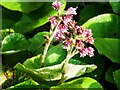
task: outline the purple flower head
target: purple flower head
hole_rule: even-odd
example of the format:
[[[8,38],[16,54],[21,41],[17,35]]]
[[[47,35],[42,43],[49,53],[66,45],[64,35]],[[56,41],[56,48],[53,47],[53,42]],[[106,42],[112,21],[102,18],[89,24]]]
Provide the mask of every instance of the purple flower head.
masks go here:
[[[67,32],[68,28],[68,27],[63,24],[59,24],[58,27],[58,28],[62,33]]]
[[[77,8],[69,7],[71,8],[67,8],[69,9],[65,12],[65,15],[76,15],[77,13],[76,12]]]
[[[65,39],[65,38],[62,33],[61,31],[58,31],[56,34],[55,38],[56,40]]]
[[[79,50],[80,56],[81,57],[85,57],[88,53],[87,54],[87,49],[85,48],[83,48]]]
[[[84,48],[84,43],[80,40],[76,40],[76,44],[75,45],[76,49],[80,49]]]
[[[70,22],[72,19],[73,15],[63,15],[62,18],[64,20],[62,20],[65,25],[67,26],[68,22]]]
[[[58,17],[54,16],[50,16],[52,17],[49,17],[49,20],[52,25],[56,26],[58,23],[57,19],[56,18]]]
[[[87,47],[89,48],[86,48],[87,55],[90,57],[94,56],[94,49],[91,47]]]
[[[52,7],[56,10],[60,10],[61,6],[62,8],[62,3],[61,2],[56,0],[56,1],[52,3]]]
[[[74,29],[76,24],[76,22],[72,20],[69,22],[68,21],[68,25],[69,29]]]
[[[71,42],[70,38],[66,37],[66,39],[67,40],[63,41],[63,49],[66,49],[67,51],[70,50],[70,46]]]

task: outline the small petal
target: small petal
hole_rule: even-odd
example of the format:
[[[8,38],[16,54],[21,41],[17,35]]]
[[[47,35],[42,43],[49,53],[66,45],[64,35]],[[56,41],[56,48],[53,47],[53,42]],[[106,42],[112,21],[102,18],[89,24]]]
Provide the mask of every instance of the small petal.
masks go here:
[[[94,49],[91,47],[87,48],[86,47],[87,55],[90,57],[94,56]]]
[[[80,57],[84,57],[89,53],[86,52],[86,48],[81,49],[79,50],[80,56]]]
[[[64,39],[65,38],[62,33],[63,32],[59,31],[56,33],[55,39],[57,40]]]
[[[50,21],[53,26],[54,24],[54,26],[58,24],[58,22],[56,18],[58,17],[52,16],[50,18],[49,16],[49,21]]]
[[[74,15],[64,15],[62,16],[63,22],[67,27],[68,22],[70,22],[73,16]]]
[[[67,36],[65,41],[63,41],[63,49],[66,49],[67,51],[71,49],[70,48],[71,41]]]
[[[68,27],[63,24],[59,24],[58,28],[61,32],[62,30],[62,33],[67,32],[68,28]]]
[[[67,15],[76,15],[77,13],[76,12],[77,8],[69,7],[71,8],[67,8],[69,9],[64,13]]]
[[[76,48],[76,49],[80,49],[84,48],[84,43],[80,40],[76,40],[76,46],[75,44]]]
[[[52,3],[52,7],[56,10],[58,10],[62,7],[62,3],[61,2],[56,0],[56,1]]]

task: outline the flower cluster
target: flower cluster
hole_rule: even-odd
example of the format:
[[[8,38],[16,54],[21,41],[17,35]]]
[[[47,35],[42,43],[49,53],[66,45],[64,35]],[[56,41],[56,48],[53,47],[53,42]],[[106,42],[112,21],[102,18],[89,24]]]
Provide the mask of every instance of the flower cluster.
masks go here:
[[[75,50],[79,51],[80,55],[80,57],[83,57],[87,55],[90,57],[92,57],[94,54],[94,49],[92,47],[88,47],[87,44],[87,43],[92,44],[94,44],[94,38],[92,36],[92,31],[90,29],[86,29],[81,26],[76,25],[76,23],[73,19],[73,15],[74,15],[78,14],[76,12],[77,8],[76,8],[71,7],[67,9],[63,15],[62,13],[62,16],[57,15],[55,16],[51,16],[49,19],[49,20],[51,23],[52,28],[56,27],[57,31],[56,36],[55,34],[55,39],[62,42],[63,44],[63,48],[67,50],[67,51],[70,50],[71,46],[74,47]],[[52,5],[52,6],[55,10],[59,10],[60,9],[62,5],[60,1],[59,2],[55,1]],[[61,21],[58,25],[58,23],[61,19]],[[59,27],[57,27],[56,26],[57,26]]]

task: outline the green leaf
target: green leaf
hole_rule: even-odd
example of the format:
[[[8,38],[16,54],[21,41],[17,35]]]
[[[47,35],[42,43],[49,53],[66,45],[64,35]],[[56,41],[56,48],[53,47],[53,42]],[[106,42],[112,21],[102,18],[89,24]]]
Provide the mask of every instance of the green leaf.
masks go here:
[[[48,22],[48,18],[51,16],[53,16],[57,14],[58,12],[53,9],[52,6],[52,2],[46,2],[46,3],[36,10],[28,14],[23,14],[23,16],[20,21],[18,21],[12,28],[16,31],[14,32],[24,33],[35,29],[36,28],[41,26],[47,23]],[[65,8],[66,4],[67,3],[63,0],[61,0],[63,5],[62,10]]]
[[[104,55],[109,58],[112,62],[116,63],[120,63],[120,58],[119,60],[120,56],[120,53],[119,52],[120,48],[119,47],[120,39],[116,39],[106,38],[96,38],[94,46],[95,46],[99,53]]]
[[[103,90],[102,86],[95,80],[91,78],[87,77],[81,77],[81,78],[73,80],[69,82],[63,83],[60,85],[51,87],[50,90],[56,90],[54,89],[61,90],[84,90],[86,87],[87,90],[96,89],[94,88],[101,90]]]
[[[66,55],[66,51],[63,49],[61,44],[58,45],[53,47],[49,50],[48,51],[46,57],[46,59],[44,63],[45,66],[50,66],[54,65],[59,64],[65,59]]]
[[[45,48],[43,46],[46,40],[45,41],[44,35],[46,35],[46,33],[49,37],[49,32],[43,31],[45,32],[40,32],[36,34],[33,38],[29,39],[29,45],[30,45],[28,49],[30,52],[36,55],[44,52],[42,51],[44,50],[41,50]]]
[[[119,0],[116,2],[112,2],[112,0],[109,0],[109,2],[112,8],[115,13],[120,13],[120,0]]]
[[[80,25],[87,21],[89,19],[100,14],[101,14],[105,13],[109,11],[109,7],[105,4],[95,3],[90,3],[92,4],[85,5],[85,6],[80,12],[80,18],[78,24],[80,24]]]
[[[4,53],[1,54],[3,55],[4,58],[2,59],[2,63],[3,65],[7,65],[11,67],[14,67],[14,65],[15,65],[19,62],[23,63],[28,58],[28,51],[27,50],[15,50],[14,52],[12,49],[11,51],[5,51]],[[11,52],[12,51],[12,52]],[[9,63],[8,63],[9,62]]]
[[[24,35],[17,33],[13,33],[8,35],[3,39],[2,43],[2,47],[1,48],[2,52],[6,51],[15,50],[20,50],[27,49],[28,45],[28,43],[25,37],[24,36]]]
[[[17,0],[13,2],[1,2],[0,4],[5,7],[11,10],[18,11],[25,13],[28,13],[35,10],[43,5],[43,2],[18,2]]]
[[[33,69],[37,69],[41,67],[40,62],[41,64],[41,55],[36,55],[38,56],[35,56],[26,60],[23,64],[25,67]]]
[[[93,79],[100,80],[100,78],[103,78],[101,77],[104,71],[105,63],[105,62],[98,52],[96,51],[95,50],[94,55],[93,57],[89,57],[87,56],[83,58],[82,57],[81,59],[79,54],[74,56],[74,57],[72,58],[76,60],[74,62],[78,65],[84,65],[95,64],[97,67],[97,69],[90,73],[84,75],[82,76],[88,77],[95,78]],[[72,62],[73,62],[73,61],[72,60]]]
[[[90,19],[82,25],[83,27],[87,28],[92,29],[93,35],[95,38],[118,38],[120,35],[120,31],[117,29],[120,29],[120,24],[119,26],[120,20],[120,16],[113,14],[102,14],[95,17]]]
[[[21,18],[22,14],[22,13],[15,11],[11,11],[3,7],[0,7],[2,11],[2,18],[1,17],[0,19],[2,19],[2,26],[3,29],[10,28]]]
[[[118,64],[114,64],[110,66],[106,73],[105,78],[105,79],[111,83],[115,83],[113,76],[113,72],[118,69],[119,69],[120,65]]]
[[[59,81],[60,80],[62,76],[62,72],[63,64],[60,64],[52,66],[42,68],[38,69],[32,69],[28,68],[23,65],[19,63],[13,68],[19,70],[24,73],[30,76],[36,81],[40,83],[43,82],[41,83],[51,84],[55,85],[56,81]],[[96,69],[96,66],[94,65],[78,65],[68,64],[68,68],[67,66],[68,70],[66,74],[65,73],[66,80],[72,78],[80,76],[86,73],[89,73]]]
[[[117,69],[114,73],[113,71],[113,76],[116,84],[118,88],[118,90],[120,90],[120,84],[119,86],[120,82],[120,77],[119,79],[120,75],[120,68],[118,71]]]

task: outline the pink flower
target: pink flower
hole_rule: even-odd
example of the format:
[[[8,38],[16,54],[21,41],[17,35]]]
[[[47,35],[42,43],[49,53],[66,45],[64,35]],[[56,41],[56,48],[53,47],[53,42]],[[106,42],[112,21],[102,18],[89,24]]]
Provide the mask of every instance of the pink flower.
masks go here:
[[[75,45],[76,49],[80,49],[84,48],[84,43],[80,40],[76,40],[76,44]]]
[[[94,44],[94,38],[92,37],[88,37],[86,41],[86,43]]]
[[[59,31],[56,33],[55,39],[57,40],[64,39],[65,38],[62,33],[63,32]]]
[[[74,29],[76,24],[76,22],[72,20],[69,22],[68,21],[68,25],[69,29]]]
[[[58,10],[62,7],[62,3],[61,2],[56,0],[56,1],[52,3],[52,7],[57,10]]]
[[[52,16],[50,18],[49,16],[49,21],[50,21],[52,25],[56,26],[58,23],[57,19],[56,18],[58,17]]]
[[[87,49],[86,47],[87,55],[90,57],[94,56],[94,49],[92,47],[88,47]]]
[[[84,57],[88,54],[86,48],[83,48],[79,50],[80,56],[80,57]]]
[[[64,15],[62,16],[63,22],[67,27],[68,22],[70,22],[73,16],[74,15]]]
[[[65,41],[63,41],[63,49],[66,49],[67,51],[71,49],[70,48],[71,41],[67,36]]]
[[[77,13],[76,12],[77,8],[69,7],[71,8],[67,8],[69,9],[64,13],[67,15],[76,15]]]
[[[68,27],[63,24],[59,24],[58,28],[62,33],[67,32],[68,28]]]

